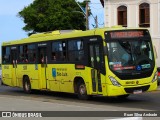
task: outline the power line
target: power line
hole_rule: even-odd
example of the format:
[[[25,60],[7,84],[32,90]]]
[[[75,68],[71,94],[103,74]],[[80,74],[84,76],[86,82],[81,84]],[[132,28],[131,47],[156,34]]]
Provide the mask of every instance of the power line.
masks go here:
[[[89,18],[89,12],[88,14],[89,10],[88,7],[89,9],[89,3],[90,1],[89,0],[85,0],[86,4],[86,30],[89,30],[89,20],[88,16]]]
[[[100,3],[90,3],[93,4],[102,4]]]
[[[95,10],[105,9],[103,7],[99,8],[96,8],[92,6],[92,8],[97,9]]]
[[[98,16],[96,15],[96,17],[93,16],[92,12],[91,15],[93,18],[95,23],[95,25],[92,24],[92,26],[94,26],[94,27],[98,27],[99,24],[101,26],[101,25],[104,25],[104,22],[103,23],[100,23],[98,22]],[[91,8],[92,7],[92,9],[95,9],[97,11],[97,10],[102,10],[102,9],[105,9],[102,7],[101,8],[95,8],[95,7],[93,7],[93,4],[101,4],[101,3],[93,3],[93,2],[89,4],[92,4]],[[103,21],[105,21],[103,20]]]
[[[78,2],[79,1],[75,0],[76,4],[78,5],[82,12],[83,12],[84,16],[86,16],[86,14],[82,7],[81,6]]]

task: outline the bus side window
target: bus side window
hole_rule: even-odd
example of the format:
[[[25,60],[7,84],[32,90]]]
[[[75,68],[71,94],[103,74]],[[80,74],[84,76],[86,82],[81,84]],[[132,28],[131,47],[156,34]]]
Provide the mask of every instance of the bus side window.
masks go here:
[[[34,52],[33,58],[33,62],[36,62],[36,54]]]
[[[84,57],[84,53],[83,42],[81,39],[76,39],[78,40],[70,40],[68,43],[68,49],[69,61],[83,61]]]
[[[40,59],[40,63],[44,63],[44,55],[43,54],[39,55],[41,56]]]
[[[62,50],[63,53],[63,57],[62,55],[63,58],[61,59],[66,60],[66,43],[64,42],[62,42],[62,46],[63,52]]]
[[[52,42],[52,49],[51,56],[52,54],[51,60],[54,61],[64,61],[66,58],[66,43],[62,41],[54,41],[56,42]]]
[[[28,46],[26,45],[24,45],[23,48],[24,57],[23,62],[28,62],[26,63],[30,62],[28,60]]]
[[[28,55],[28,58],[29,62],[33,63],[34,62],[35,64],[36,60],[36,48],[35,44],[30,44],[32,45],[28,45],[28,50],[26,54]]]
[[[56,61],[56,59],[55,52],[52,52],[52,58],[50,58],[54,61]]]
[[[2,60],[3,64],[8,63],[10,63],[10,54],[11,56],[10,51],[10,47],[4,47],[3,50],[2,57],[3,55]]]
[[[19,60],[17,61],[22,62],[24,61],[24,55],[23,46],[19,46]]]

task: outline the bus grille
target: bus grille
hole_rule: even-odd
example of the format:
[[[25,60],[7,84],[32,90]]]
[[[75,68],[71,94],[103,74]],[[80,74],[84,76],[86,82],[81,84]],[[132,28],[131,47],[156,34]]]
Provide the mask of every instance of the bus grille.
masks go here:
[[[147,86],[138,87],[130,88],[124,88],[127,94],[128,93],[132,93],[136,90],[142,90],[143,92],[148,90],[150,86],[151,85],[147,85]]]

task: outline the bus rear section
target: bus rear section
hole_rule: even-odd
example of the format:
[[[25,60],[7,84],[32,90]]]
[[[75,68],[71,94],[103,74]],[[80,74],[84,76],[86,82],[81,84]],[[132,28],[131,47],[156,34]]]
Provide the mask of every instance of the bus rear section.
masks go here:
[[[127,96],[130,94],[138,94],[147,91],[152,91],[157,89],[157,69],[155,63],[155,59],[152,44],[150,35],[148,30],[143,30],[139,29],[141,30],[132,30],[106,31],[105,34],[105,40],[107,44],[107,48],[106,50],[107,56],[106,71],[110,71],[106,74],[106,81],[107,96]]]

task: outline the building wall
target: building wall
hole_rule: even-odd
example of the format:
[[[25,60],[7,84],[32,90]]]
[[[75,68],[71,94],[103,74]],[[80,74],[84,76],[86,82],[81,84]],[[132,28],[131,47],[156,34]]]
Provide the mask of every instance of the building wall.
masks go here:
[[[104,0],[104,7],[105,11],[104,13],[105,23],[105,27],[109,27],[114,26],[118,24],[117,12],[117,8],[122,5],[126,6],[127,8],[127,27],[139,27],[139,6],[140,4],[145,2],[150,4],[150,28],[148,28],[150,31],[152,37],[153,43],[156,48],[157,54],[157,65],[160,66],[160,0]]]

